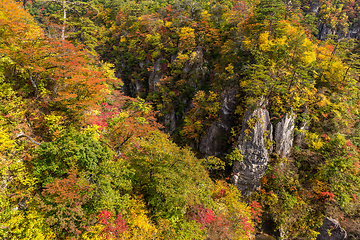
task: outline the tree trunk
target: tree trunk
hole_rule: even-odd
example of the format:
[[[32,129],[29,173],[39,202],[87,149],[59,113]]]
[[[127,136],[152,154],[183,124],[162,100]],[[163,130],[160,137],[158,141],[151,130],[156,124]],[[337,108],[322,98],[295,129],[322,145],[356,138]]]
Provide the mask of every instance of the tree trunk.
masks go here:
[[[63,7],[62,5],[63,9],[63,23],[61,36],[61,40],[63,40],[64,42],[65,38],[65,33],[66,17],[66,2],[67,1],[63,0]]]

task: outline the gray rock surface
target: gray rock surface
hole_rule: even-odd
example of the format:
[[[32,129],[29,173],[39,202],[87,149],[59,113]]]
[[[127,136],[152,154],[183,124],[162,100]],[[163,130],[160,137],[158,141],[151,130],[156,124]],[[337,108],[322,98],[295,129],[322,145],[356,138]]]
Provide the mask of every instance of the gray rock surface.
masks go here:
[[[149,89],[153,90],[151,91],[156,91],[157,89],[157,85],[160,81],[160,80],[163,76],[162,77],[161,66],[161,58],[160,58],[156,60],[153,66],[153,70],[154,71],[150,72],[149,79]]]
[[[294,138],[294,145],[301,148],[304,145],[305,141],[305,135],[306,131],[310,129],[310,126],[308,122],[306,121],[302,121],[298,127],[299,131]]]
[[[317,38],[320,40],[325,40],[328,35],[337,35],[339,40],[346,38],[350,38],[359,40],[360,38],[360,33],[359,35],[360,29],[360,28],[352,26],[352,27],[347,29],[346,32],[341,32],[336,29],[333,29],[321,22],[319,22],[318,25],[318,34]]]
[[[220,116],[220,120],[212,124],[206,134],[201,140],[199,146],[199,151],[204,154],[204,157],[213,156],[218,156],[224,153],[226,142],[230,131],[233,124],[231,120],[231,116],[233,115],[234,109],[236,105],[236,89],[231,90],[227,91],[223,94],[221,102]]]
[[[327,35],[338,35],[339,39],[346,38],[354,38],[358,40],[359,40],[360,36],[359,31],[360,33],[360,28],[350,23],[350,25],[346,32],[340,32],[336,29],[330,29],[327,25],[320,21],[318,23],[318,36],[317,36],[319,40],[325,40]],[[326,5],[326,3],[322,2],[321,4],[320,1],[312,1],[310,5],[310,12],[316,15],[318,15],[320,10],[322,6]]]
[[[164,120],[165,132],[171,134],[173,133],[176,128],[177,124],[176,115],[175,111],[171,111],[171,112],[164,115]]]
[[[199,146],[199,151],[204,154],[205,158],[209,156],[218,156],[222,154],[224,148],[221,140],[224,135],[226,135],[227,130],[227,126],[223,125],[222,122],[214,122],[210,127],[206,134],[201,140]]]
[[[320,9],[320,5],[318,1],[313,1],[310,6],[310,10],[311,12],[316,14],[318,13]]]
[[[277,239],[265,233],[261,233],[263,234],[259,234],[255,236],[255,240],[275,240]]]
[[[281,158],[287,158],[289,154],[293,145],[294,136],[295,116],[294,114],[285,114],[285,116],[283,117],[281,122],[277,123],[275,131],[276,152],[278,153]]]
[[[271,141],[273,128],[270,119],[268,111],[262,108],[260,108],[252,112],[247,111],[245,115],[240,135],[238,141],[238,149],[242,151],[243,161],[236,161],[233,165],[233,173],[232,182],[242,192],[243,196],[249,196],[254,191],[259,189],[261,185],[260,180],[263,176],[267,168],[267,164],[269,160],[269,153],[265,142]]]
[[[353,28],[348,30],[347,37],[348,38],[353,38],[359,40],[360,38],[360,27],[353,27]]]
[[[340,33],[336,32],[336,29],[331,29],[325,24],[320,22],[318,25],[318,31],[319,29],[318,35],[318,39],[321,40],[325,40],[326,38],[326,36],[331,35],[339,35],[339,37],[340,39],[344,37]]]
[[[347,239],[347,235],[346,231],[342,228],[337,220],[327,217],[323,219],[323,224],[319,229],[320,234],[317,236],[317,240],[343,240]]]

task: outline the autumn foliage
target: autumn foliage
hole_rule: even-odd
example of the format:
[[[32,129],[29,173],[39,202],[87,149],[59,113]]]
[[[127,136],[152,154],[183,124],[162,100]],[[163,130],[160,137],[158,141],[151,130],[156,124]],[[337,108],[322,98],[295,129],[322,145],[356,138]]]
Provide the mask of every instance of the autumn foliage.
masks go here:
[[[186,1],[84,1],[0,0],[0,239],[82,239],[86,240],[115,239],[252,239],[265,223],[272,227],[271,232],[281,238],[307,237],[315,238],[323,217],[331,215],[345,222],[359,222],[360,173],[359,90],[360,58],[357,32],[360,23],[358,11],[360,1],[307,0],[291,1],[272,0]],[[259,189],[246,199],[230,182],[232,163],[244,159],[237,145],[244,114],[258,108],[268,109],[273,127],[287,114],[295,115],[294,146],[288,158],[281,158],[273,150]],[[273,140],[266,143],[270,151]]]

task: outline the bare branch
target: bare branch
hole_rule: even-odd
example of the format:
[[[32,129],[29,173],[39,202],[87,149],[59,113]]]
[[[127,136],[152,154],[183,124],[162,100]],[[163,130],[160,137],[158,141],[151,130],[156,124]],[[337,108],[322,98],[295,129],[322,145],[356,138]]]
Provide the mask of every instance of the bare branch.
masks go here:
[[[296,71],[299,67],[299,64],[295,69],[293,73],[292,79],[289,85],[288,92],[289,94],[295,77]]]
[[[32,85],[35,89],[35,97],[37,96],[38,92],[38,88],[36,84],[36,76],[35,79],[33,77],[29,69],[27,70],[28,72],[28,74]]]
[[[40,143],[35,141],[34,139],[27,135],[22,133],[20,133],[20,135],[19,133],[15,139],[19,139],[25,137],[29,140],[34,144],[36,145],[40,145]]]
[[[348,72],[350,69],[350,67],[348,67],[345,74],[344,73],[343,82],[344,82],[348,73]]]

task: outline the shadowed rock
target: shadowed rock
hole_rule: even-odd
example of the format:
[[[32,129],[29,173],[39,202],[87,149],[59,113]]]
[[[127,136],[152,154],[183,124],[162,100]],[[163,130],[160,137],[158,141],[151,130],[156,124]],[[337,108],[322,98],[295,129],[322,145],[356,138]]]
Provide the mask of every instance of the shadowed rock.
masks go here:
[[[220,120],[212,124],[206,134],[201,140],[199,146],[199,151],[204,154],[204,157],[213,156],[218,156],[224,153],[226,146],[226,142],[233,124],[231,120],[236,104],[236,90],[233,89],[225,92],[222,97],[221,103],[220,116]]]
[[[255,240],[275,240],[277,239],[265,233],[261,233],[263,234],[259,234],[255,236]]]
[[[298,127],[299,131],[298,132],[294,138],[294,142],[295,146],[300,147],[300,148],[304,147],[305,141],[305,135],[306,131],[310,129],[310,126],[308,122],[306,121],[302,121]]]
[[[176,128],[177,124],[176,115],[175,111],[171,111],[170,113],[166,113],[164,116],[164,120],[165,132],[168,133],[172,134]]]
[[[161,81],[160,80],[163,76],[161,69],[161,58],[160,58],[156,60],[153,66],[153,68],[151,72],[150,71],[149,80],[149,89],[153,90],[151,91],[156,91],[158,87],[157,88],[157,84]]]
[[[214,122],[210,127],[206,134],[201,140],[199,146],[199,151],[204,154],[204,157],[213,156],[217,156],[221,155],[222,152],[223,154],[223,146],[222,141],[221,141],[223,136],[226,135],[227,129],[228,128],[221,123],[223,122]]]
[[[323,224],[319,229],[320,234],[317,236],[317,240],[343,240],[347,239],[347,235],[346,231],[342,228],[341,227],[338,221],[334,219],[326,217],[323,221]]]

